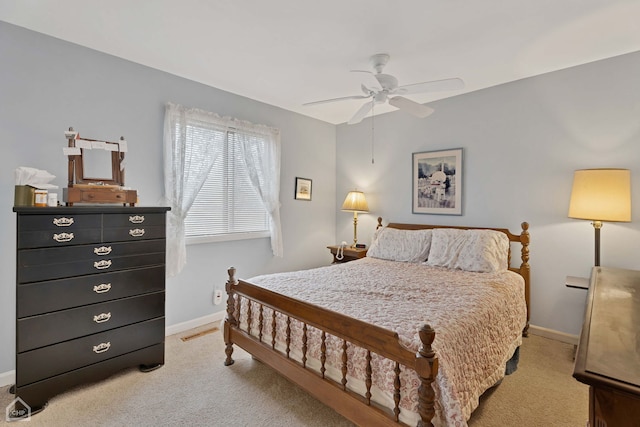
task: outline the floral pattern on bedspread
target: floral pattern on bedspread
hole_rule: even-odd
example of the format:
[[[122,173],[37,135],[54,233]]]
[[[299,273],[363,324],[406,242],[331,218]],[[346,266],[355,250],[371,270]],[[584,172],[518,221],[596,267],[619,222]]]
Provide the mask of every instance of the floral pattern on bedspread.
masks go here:
[[[370,258],[308,270],[259,276],[247,280],[251,283],[364,321],[397,332],[401,343],[413,351],[417,351],[420,345],[418,330],[427,322],[437,331],[433,346],[439,360],[439,371],[434,388],[436,393],[436,414],[435,425],[466,426],[471,413],[477,407],[479,396],[504,376],[505,363],[521,343],[521,333],[526,323],[526,306],[524,298],[524,282],[521,276],[509,271],[490,273],[478,273]],[[416,420],[418,377],[414,370],[406,369],[401,373],[402,397],[400,405],[405,422]],[[373,378],[375,389],[382,389],[391,396],[393,392],[393,362],[373,355]],[[365,350],[348,348],[348,367],[350,386],[365,379]],[[340,378],[342,340],[327,340],[327,353],[328,377]],[[308,364],[319,370],[320,339],[318,330],[308,327]],[[299,358],[302,333],[300,323],[291,321],[292,357]],[[271,335],[270,315],[265,307],[264,340],[270,343]],[[283,336],[286,322],[281,320],[276,328],[278,336]],[[256,335],[258,327],[257,314],[254,308],[252,334]],[[406,412],[413,413],[408,419]]]

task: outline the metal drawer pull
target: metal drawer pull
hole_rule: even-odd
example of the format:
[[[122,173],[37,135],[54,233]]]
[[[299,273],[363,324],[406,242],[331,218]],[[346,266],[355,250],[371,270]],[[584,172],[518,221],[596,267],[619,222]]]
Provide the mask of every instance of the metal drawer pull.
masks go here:
[[[53,238],[55,241],[60,242],[67,242],[71,241],[74,237],[74,233],[63,233],[55,234],[54,232]]]
[[[111,260],[100,260],[102,261],[98,261],[94,262],[94,266],[95,268],[100,270],[109,268],[111,266],[112,262]]]
[[[112,252],[112,248],[111,246],[107,247],[105,246],[101,246],[103,247],[95,248],[94,249],[94,253],[97,255],[106,255],[111,253]]]
[[[111,345],[110,342],[106,342],[108,343],[102,343],[93,347],[93,352],[95,352],[97,354],[105,352],[109,350]]]
[[[144,235],[145,231],[144,229],[131,229],[133,230],[129,230],[129,234],[133,237],[140,237]]]
[[[134,216],[130,216],[129,219],[130,222],[135,224],[139,224],[144,222],[145,218],[144,216],[140,215],[136,215]]]
[[[74,219],[72,218],[63,217],[59,218],[54,218],[53,220],[53,224],[59,227],[66,227],[70,226],[74,223]]]
[[[108,292],[111,288],[111,283],[101,283],[103,284],[96,285],[93,287],[93,291],[96,293],[101,294],[99,293],[104,293]]]
[[[111,313],[110,312],[108,313],[102,313],[93,317],[93,321],[97,323],[103,323],[109,321],[111,317]]]

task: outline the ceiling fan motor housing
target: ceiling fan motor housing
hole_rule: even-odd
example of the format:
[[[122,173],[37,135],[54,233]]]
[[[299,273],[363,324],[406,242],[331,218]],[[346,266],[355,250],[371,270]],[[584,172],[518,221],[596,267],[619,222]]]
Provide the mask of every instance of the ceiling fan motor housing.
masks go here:
[[[381,103],[385,103],[387,100],[388,96],[386,92],[387,91],[383,91],[375,94],[373,97],[374,102],[379,104]]]

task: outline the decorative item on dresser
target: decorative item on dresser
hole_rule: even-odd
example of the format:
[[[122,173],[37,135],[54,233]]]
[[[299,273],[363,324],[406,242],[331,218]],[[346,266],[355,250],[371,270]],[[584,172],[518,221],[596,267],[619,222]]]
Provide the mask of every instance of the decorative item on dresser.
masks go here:
[[[118,142],[112,142],[85,138],[81,137],[71,126],[64,136],[68,139],[68,147],[64,147],[64,151],[68,157],[68,187],[63,190],[63,199],[69,207],[76,203],[119,203],[125,205],[134,206],[137,202],[137,191],[125,187],[124,157],[129,148],[127,142],[122,136]]]
[[[233,349],[236,344],[359,426],[417,425],[424,427],[436,425],[464,425],[482,393],[495,384],[517,363],[518,348],[528,327],[530,273],[528,224],[523,222],[521,234],[513,234],[504,228],[479,228],[390,223],[374,239],[365,257],[358,261],[300,271],[262,275],[245,281],[236,279],[236,270],[231,266],[227,283],[227,315],[224,322],[225,365],[233,364]],[[450,261],[442,258],[457,241],[465,240],[465,252],[453,254],[454,262],[464,262],[466,269],[443,265]],[[511,243],[521,251],[519,266],[511,266]],[[411,249],[417,257],[407,257],[406,248]],[[390,234],[383,244],[381,237]]]
[[[588,303],[574,367],[574,376],[577,380],[590,386],[589,397],[589,425],[593,427],[636,427],[640,425],[640,339],[640,324],[638,317],[640,310],[640,271],[615,268],[594,267],[591,275],[588,298]]]
[[[12,390],[16,395],[16,402],[28,405],[32,414],[42,410],[50,397],[78,384],[105,378],[121,369],[139,365],[143,371],[155,369],[164,363],[165,307],[165,247],[166,207],[87,206],[46,208],[14,207],[17,217],[17,248],[16,382]]]

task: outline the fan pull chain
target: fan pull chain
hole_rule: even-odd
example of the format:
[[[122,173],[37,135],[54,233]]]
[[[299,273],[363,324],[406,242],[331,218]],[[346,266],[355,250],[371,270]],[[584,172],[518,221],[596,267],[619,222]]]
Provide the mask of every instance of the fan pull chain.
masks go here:
[[[371,163],[374,164],[374,116],[375,100],[373,100],[372,103],[372,121],[371,119],[372,127],[371,146],[371,154],[372,158],[371,159]]]

